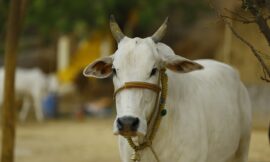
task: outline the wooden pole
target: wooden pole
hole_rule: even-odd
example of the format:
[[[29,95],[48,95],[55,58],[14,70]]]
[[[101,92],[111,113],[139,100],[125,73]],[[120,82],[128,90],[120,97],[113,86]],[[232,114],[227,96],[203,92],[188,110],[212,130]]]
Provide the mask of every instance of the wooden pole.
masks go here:
[[[2,129],[3,134],[2,139],[2,147],[1,162],[14,162],[14,155],[15,135],[16,111],[14,101],[14,86],[15,76],[16,60],[16,56],[19,40],[20,31],[22,22],[23,15],[26,3],[26,0],[11,0],[9,11],[5,44],[5,58],[4,62],[5,66],[4,94],[2,125]]]

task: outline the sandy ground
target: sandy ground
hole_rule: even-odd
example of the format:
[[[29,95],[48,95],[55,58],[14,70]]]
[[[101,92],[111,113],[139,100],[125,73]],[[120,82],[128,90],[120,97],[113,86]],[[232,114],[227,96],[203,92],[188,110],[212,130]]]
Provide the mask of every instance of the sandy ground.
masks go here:
[[[39,124],[35,124],[31,123],[18,126],[16,145],[17,143],[16,152],[16,162],[120,162],[117,144],[117,137],[113,136],[111,131],[113,119],[91,119],[84,121],[56,121]],[[259,130],[253,132],[252,136],[250,152],[250,162],[270,162],[270,147],[267,138],[266,131],[257,131]]]

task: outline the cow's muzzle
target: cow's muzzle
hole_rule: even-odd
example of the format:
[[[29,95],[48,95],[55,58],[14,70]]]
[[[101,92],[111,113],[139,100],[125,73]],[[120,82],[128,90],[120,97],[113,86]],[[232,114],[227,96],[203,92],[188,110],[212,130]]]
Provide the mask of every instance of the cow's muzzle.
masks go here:
[[[125,116],[120,118],[119,118],[116,120],[117,128],[119,132],[120,135],[125,136],[137,136],[137,132],[139,125],[140,121],[139,118],[129,116]]]

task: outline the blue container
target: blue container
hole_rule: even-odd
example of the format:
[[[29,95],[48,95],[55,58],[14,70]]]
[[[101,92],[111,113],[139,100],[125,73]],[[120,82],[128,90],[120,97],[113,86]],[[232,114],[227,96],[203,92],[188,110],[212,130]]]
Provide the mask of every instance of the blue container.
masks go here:
[[[42,104],[43,110],[43,111],[45,118],[56,118],[58,113],[57,109],[58,103],[58,99],[56,94],[54,93],[49,94],[45,99],[44,99]]]

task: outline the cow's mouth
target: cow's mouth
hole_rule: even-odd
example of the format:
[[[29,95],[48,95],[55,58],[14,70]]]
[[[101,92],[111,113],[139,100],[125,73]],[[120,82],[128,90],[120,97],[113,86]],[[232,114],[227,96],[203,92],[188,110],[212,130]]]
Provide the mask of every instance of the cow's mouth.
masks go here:
[[[135,131],[119,131],[119,134],[125,137],[133,137],[138,136],[138,133]]]
[[[118,131],[113,133],[115,134],[113,135],[120,135],[124,137],[133,137],[144,136],[144,134],[137,131]]]

